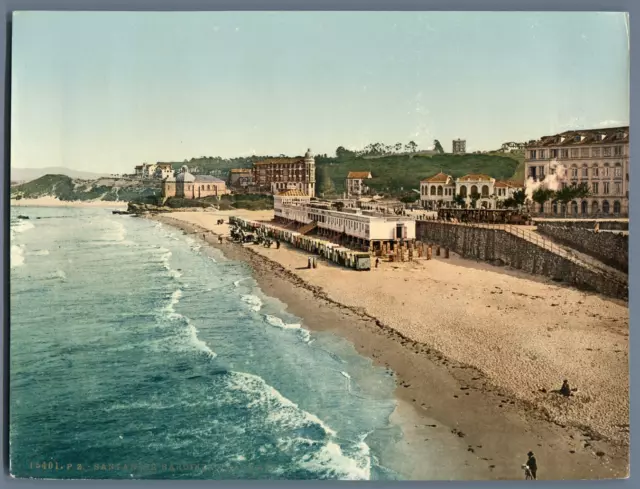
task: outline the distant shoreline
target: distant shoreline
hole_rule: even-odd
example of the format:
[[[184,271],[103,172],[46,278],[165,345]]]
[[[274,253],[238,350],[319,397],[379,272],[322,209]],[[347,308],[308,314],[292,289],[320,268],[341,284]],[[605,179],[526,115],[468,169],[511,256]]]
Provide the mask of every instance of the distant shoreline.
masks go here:
[[[109,208],[126,208],[129,202],[111,201],[63,201],[53,197],[41,197],[36,199],[11,199],[10,204],[13,207],[86,207]]]

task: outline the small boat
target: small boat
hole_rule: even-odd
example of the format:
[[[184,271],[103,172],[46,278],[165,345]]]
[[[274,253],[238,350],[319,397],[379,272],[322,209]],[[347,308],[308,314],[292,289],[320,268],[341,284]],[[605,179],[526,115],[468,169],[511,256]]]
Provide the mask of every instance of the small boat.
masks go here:
[[[17,218],[20,219],[26,220],[30,219],[29,216],[22,215],[18,215]]]

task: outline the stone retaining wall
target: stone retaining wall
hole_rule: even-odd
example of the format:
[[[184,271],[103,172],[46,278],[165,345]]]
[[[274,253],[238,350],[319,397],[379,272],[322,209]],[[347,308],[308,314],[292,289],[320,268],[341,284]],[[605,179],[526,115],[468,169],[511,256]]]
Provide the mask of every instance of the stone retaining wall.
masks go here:
[[[501,229],[484,228],[439,222],[425,221],[416,221],[416,239],[446,247],[465,258],[477,259],[511,267],[533,274],[545,276],[557,281],[561,281],[581,289],[593,291],[615,298],[628,299],[628,285],[618,281],[596,269],[581,265]]]
[[[535,220],[536,225],[540,225],[571,228],[580,228],[593,230],[596,224],[596,220]],[[598,221],[600,225],[600,230],[628,231],[629,227],[629,221],[611,220],[602,220]]]
[[[601,261],[606,264],[622,271],[628,274],[628,235],[624,235],[616,232],[595,232],[591,229],[587,229],[576,227],[568,227],[539,223],[537,227],[539,233],[559,242],[591,256]]]

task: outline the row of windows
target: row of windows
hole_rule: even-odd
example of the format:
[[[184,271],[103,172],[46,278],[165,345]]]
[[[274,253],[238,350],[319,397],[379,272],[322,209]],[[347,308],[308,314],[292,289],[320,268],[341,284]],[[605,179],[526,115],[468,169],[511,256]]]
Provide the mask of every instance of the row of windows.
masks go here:
[[[546,150],[542,149],[536,150],[529,150],[529,159],[533,160],[538,159],[550,159],[559,158],[564,159],[569,158],[590,157],[601,157],[622,156],[624,153],[623,146],[608,146],[610,147],[586,148],[556,149]]]
[[[586,178],[591,174],[591,176],[596,178],[601,177],[612,177],[622,178],[622,166],[608,167],[610,166],[599,167],[595,166],[590,168],[586,166],[580,167],[582,168],[573,167],[569,169],[571,177],[575,178],[579,175]],[[539,167],[530,167],[529,171],[529,175],[533,177],[537,176],[541,178],[545,175],[545,167],[541,166]],[[550,174],[555,174],[555,169],[550,169]],[[591,170],[591,173],[588,171]]]
[[[611,186],[610,182],[602,182],[602,187],[600,187],[600,182],[591,182],[590,189],[593,195],[623,195],[622,184],[616,181],[613,185],[613,193],[611,193]],[[562,187],[566,187],[568,185],[566,182],[562,182]],[[573,185],[577,185],[578,184],[577,180],[570,183]],[[602,189],[602,192],[599,190]]]

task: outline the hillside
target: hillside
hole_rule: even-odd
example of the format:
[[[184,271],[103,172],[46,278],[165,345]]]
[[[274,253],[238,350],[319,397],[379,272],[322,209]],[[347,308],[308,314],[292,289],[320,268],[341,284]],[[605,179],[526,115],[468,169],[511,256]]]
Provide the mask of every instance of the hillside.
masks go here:
[[[334,159],[317,163],[317,194],[341,194],[344,190],[346,177],[349,171],[370,171],[374,178],[366,184],[376,191],[397,195],[412,189],[418,189],[420,181],[441,171],[457,177],[470,173],[483,173],[498,179],[514,179],[520,171],[519,167],[523,165],[515,156],[494,153],[490,154],[466,154],[462,155],[444,154],[430,156],[420,155],[410,156],[404,155],[392,156],[375,159],[356,158]],[[524,168],[522,167],[522,181],[524,176]]]
[[[160,191],[159,182],[149,181],[142,182],[137,180],[109,178],[101,178],[94,180],[87,180],[73,179],[65,175],[55,174],[49,174],[37,179],[11,188],[11,199],[24,198],[33,199],[45,196],[52,196],[64,201],[84,201],[93,200],[116,201],[126,201],[152,195],[159,195]]]

